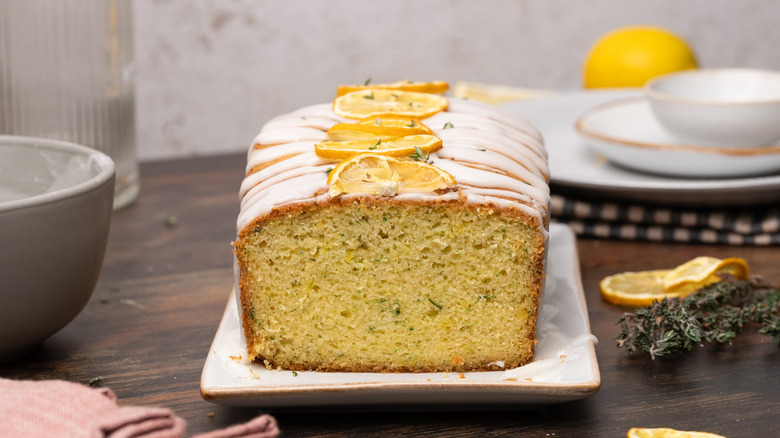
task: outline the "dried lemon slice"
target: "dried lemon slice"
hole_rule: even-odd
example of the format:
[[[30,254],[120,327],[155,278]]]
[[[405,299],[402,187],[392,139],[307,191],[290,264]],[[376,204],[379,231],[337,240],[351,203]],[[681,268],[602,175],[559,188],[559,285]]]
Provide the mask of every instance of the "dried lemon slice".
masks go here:
[[[747,278],[749,272],[747,264],[743,259],[727,259],[723,260],[710,258],[709,263],[716,267],[712,269],[707,269],[708,274],[704,276],[700,275],[701,270],[691,269],[692,265],[698,266],[703,263],[696,258],[674,269],[633,272],[626,272],[606,277],[600,282],[601,296],[607,301],[616,305],[635,306],[647,306],[664,298],[684,297],[710,284],[720,281],[723,273],[728,273],[742,279]]]
[[[664,279],[672,270],[651,270],[653,271],[626,272],[606,277],[600,282],[601,293],[603,298],[612,304],[626,306],[647,306],[666,297],[681,297],[695,291],[699,287],[683,287],[672,292],[664,290],[663,285]]]
[[[406,91],[411,91],[425,93],[435,93],[437,94],[444,93],[449,90],[449,84],[443,81],[415,82],[408,80],[405,80],[392,83],[381,84],[347,85],[339,85],[337,91],[337,96],[341,96],[348,93],[369,88],[380,89],[386,89]]]
[[[433,135],[433,131],[418,120],[411,118],[385,117],[369,117],[353,123],[339,123],[330,128],[327,132],[330,139],[336,141],[342,141],[366,139],[385,137],[400,137],[410,135]]]
[[[315,144],[315,151],[319,157],[331,159],[346,159],[362,153],[372,153],[380,155],[398,157],[414,154],[418,147],[423,153],[428,154],[442,147],[442,139],[432,135],[410,135],[402,137],[372,138],[363,140],[333,141],[328,140]]]
[[[688,431],[681,431],[669,428],[631,428],[627,434],[627,438],[724,438],[726,437],[708,432]]]
[[[343,117],[357,119],[380,116],[396,116],[423,119],[446,109],[448,105],[447,98],[434,94],[384,89],[368,88],[360,91],[354,91],[338,97],[334,100],[333,109],[335,113]]]
[[[454,187],[456,183],[454,178],[448,173],[428,163],[417,161],[406,161],[378,154],[368,153],[355,156],[341,163],[329,173],[327,182],[330,186],[329,193],[331,197],[346,193],[357,193],[387,196],[391,196],[402,193],[417,192],[433,192]]]
[[[722,260],[714,257],[697,257],[675,268],[670,274],[665,277],[663,285],[665,289],[673,289],[682,285],[692,283],[700,283],[705,281],[709,277],[716,273],[728,273],[740,279],[746,279],[749,275],[749,268],[747,263],[744,259],[738,258],[727,258]]]

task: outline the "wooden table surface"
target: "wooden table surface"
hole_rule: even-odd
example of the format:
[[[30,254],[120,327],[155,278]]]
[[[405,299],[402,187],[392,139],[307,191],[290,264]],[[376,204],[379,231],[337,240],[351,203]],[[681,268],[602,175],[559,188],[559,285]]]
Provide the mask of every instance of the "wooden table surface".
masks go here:
[[[142,193],[134,205],[115,213],[103,269],[95,291],[83,312],[69,325],[26,358],[0,366],[0,377],[19,379],[64,379],[85,384],[98,375],[117,394],[120,404],[169,407],[187,421],[189,433],[208,431],[245,421],[259,414],[263,409],[235,408],[209,403],[200,396],[199,384],[202,368],[233,284],[231,246],[238,207],[237,192],[246,155],[241,154],[142,164]],[[579,238],[577,245],[592,331],[599,339],[597,353],[602,381],[600,391],[585,399],[527,410],[356,413],[352,412],[273,411],[285,436],[437,436],[622,437],[630,427],[671,427],[684,430],[704,430],[732,437],[780,437],[780,346],[750,326],[729,347],[703,346],[687,354],[653,360],[615,347],[613,339],[617,332],[615,323],[624,310],[601,301],[598,285],[601,278],[617,272],[671,267],[700,255],[746,258],[754,272],[774,283],[780,283],[780,252],[779,248],[643,243]]]

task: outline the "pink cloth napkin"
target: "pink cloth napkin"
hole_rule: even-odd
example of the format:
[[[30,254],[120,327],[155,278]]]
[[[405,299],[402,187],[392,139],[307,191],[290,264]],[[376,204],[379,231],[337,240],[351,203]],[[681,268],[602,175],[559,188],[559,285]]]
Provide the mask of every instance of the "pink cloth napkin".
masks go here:
[[[58,380],[40,381],[17,381],[0,378],[0,436],[35,438],[39,437],[110,438],[179,438],[185,436],[186,426],[184,420],[174,414],[170,409],[157,407],[118,406],[114,392],[106,388],[92,388],[76,383]],[[274,418],[268,415],[262,415],[246,423],[192,437],[195,438],[271,438],[279,435],[279,430]]]

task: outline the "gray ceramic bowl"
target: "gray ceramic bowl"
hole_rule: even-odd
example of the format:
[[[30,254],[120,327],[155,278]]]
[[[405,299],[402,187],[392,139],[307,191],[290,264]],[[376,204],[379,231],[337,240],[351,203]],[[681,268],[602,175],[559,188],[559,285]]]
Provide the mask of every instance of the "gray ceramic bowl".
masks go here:
[[[115,173],[114,163],[107,155],[86,147],[60,141],[0,135],[0,362],[9,361],[30,352],[46,339],[64,327],[80,313],[92,294],[102,265],[111,220]]]

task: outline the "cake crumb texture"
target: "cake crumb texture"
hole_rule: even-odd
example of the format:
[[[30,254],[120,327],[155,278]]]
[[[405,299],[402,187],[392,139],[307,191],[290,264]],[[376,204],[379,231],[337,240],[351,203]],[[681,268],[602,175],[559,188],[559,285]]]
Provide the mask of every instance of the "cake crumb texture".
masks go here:
[[[544,238],[536,219],[512,208],[455,201],[416,203],[383,198],[358,196],[333,199],[321,206],[312,201],[278,209],[246,226],[234,244],[239,269],[244,331],[246,335],[250,359],[284,369],[330,371],[383,372],[471,371],[511,368],[528,363],[533,357],[536,321],[543,271]]]

